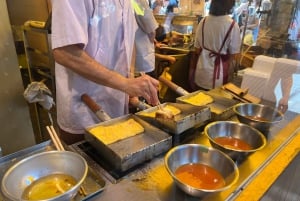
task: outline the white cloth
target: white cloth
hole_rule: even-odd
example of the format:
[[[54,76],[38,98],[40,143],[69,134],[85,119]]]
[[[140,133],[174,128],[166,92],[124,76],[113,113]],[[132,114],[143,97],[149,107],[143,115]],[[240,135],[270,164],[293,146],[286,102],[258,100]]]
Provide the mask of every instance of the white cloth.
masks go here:
[[[53,102],[52,94],[48,87],[42,82],[33,82],[28,85],[23,94],[25,99],[30,103],[38,102],[44,109],[49,110],[51,109],[53,105],[55,105],[54,100]]]
[[[52,49],[73,44],[82,44],[87,53],[100,63],[110,69],[117,71],[125,76],[129,75],[130,66],[133,48],[135,33],[137,27],[131,2],[126,0],[86,0],[82,1],[66,0],[52,0]],[[83,133],[86,127],[99,122],[95,115],[90,111],[80,98],[83,93],[87,93],[113,118],[127,114],[128,97],[125,93],[106,87],[91,82],[66,68],[56,63],[55,69],[57,98],[57,120],[60,127],[64,130],[71,133]]]
[[[205,25],[204,30],[204,46],[209,49],[218,52],[220,47],[231,24],[233,20],[228,16],[210,16],[212,15],[206,17]],[[197,65],[195,72],[195,83],[200,87],[207,89],[212,89],[213,85],[213,77],[215,57],[210,58],[209,53],[211,52],[204,49],[203,48],[198,60]],[[236,22],[220,54],[227,54],[227,49],[229,52],[229,54],[235,54],[240,52],[240,43],[241,45],[240,31],[237,23]],[[201,20],[196,30],[195,41],[194,46],[197,48],[202,48],[202,32],[203,20]],[[221,66],[220,78],[215,81],[215,87],[221,86],[223,83],[223,77],[222,64]]]

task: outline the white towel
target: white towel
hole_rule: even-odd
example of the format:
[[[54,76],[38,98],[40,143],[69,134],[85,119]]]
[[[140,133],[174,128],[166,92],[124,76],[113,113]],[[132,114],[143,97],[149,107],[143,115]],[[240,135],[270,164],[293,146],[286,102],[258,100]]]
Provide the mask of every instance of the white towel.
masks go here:
[[[47,110],[50,110],[53,105],[55,104],[53,100],[51,91],[48,88],[43,82],[43,81],[39,82],[32,82],[28,85],[23,94],[25,99],[30,103],[32,103],[37,102]]]

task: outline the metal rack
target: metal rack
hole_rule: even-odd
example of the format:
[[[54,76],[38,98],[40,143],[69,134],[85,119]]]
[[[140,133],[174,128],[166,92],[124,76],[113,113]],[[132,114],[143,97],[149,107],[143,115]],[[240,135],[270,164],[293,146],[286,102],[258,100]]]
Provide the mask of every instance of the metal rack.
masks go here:
[[[38,82],[43,81],[46,85],[51,91],[54,101],[55,99],[55,76],[54,70],[55,62],[53,58],[50,38],[51,34],[50,26],[51,16],[49,18],[43,27],[37,27],[33,26],[30,22],[25,22],[23,29],[23,38],[26,58],[27,62],[29,78],[29,82]],[[32,119],[35,123],[35,133],[36,143],[41,142],[50,139],[45,129],[45,125],[49,125],[51,123],[44,121],[48,121],[48,112],[37,103],[31,103]],[[50,111],[50,113],[55,113],[55,111]]]

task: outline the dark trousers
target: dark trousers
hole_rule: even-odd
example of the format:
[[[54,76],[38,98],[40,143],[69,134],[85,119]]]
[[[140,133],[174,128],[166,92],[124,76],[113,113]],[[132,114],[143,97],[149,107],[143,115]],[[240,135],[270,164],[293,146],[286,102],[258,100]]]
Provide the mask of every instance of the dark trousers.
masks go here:
[[[70,145],[84,140],[84,134],[75,134],[69,133],[59,128],[59,132],[60,138],[65,144]]]

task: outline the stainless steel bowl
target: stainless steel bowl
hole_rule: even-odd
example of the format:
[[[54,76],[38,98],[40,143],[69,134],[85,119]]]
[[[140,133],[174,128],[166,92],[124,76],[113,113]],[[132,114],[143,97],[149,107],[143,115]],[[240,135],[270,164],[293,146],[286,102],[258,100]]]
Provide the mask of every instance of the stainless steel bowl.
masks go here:
[[[233,110],[237,117],[240,122],[247,124],[259,130],[268,137],[267,136],[270,127],[274,124],[280,122],[283,118],[283,114],[278,110],[270,106],[260,104],[246,103],[241,103],[234,106],[233,105]]]
[[[193,196],[202,197],[210,193],[220,192],[225,190],[229,188],[237,181],[239,176],[239,172],[237,166],[231,158],[222,152],[214,148],[197,144],[183,144],[175,147],[168,151],[165,157],[165,165],[168,172],[171,176],[178,187],[188,194]],[[177,168],[183,165],[192,163],[199,163],[207,165],[213,168],[219,172],[224,178],[226,183],[224,187],[212,190],[210,189],[203,189],[195,188],[189,185],[182,182],[176,177],[175,172]]]
[[[249,154],[264,148],[266,144],[266,138],[261,132],[254,128],[248,125],[239,122],[229,121],[218,121],[207,124],[204,129],[204,133],[208,138],[210,143],[214,148],[218,149],[228,155],[234,160],[241,160],[245,158]],[[217,143],[214,139],[218,137],[232,137],[241,140],[245,142],[251,146],[251,150],[240,150],[236,148],[227,147]]]
[[[67,151],[49,151],[36,154],[28,157],[18,162],[9,168],[4,175],[1,184],[1,188],[4,195],[9,199],[15,201],[21,200],[22,194],[25,188],[33,182],[33,181],[45,176],[56,173],[60,173],[69,175],[73,177],[77,180],[77,184],[71,188],[71,189],[60,195],[43,201],[63,201],[70,200],[75,197],[82,183],[86,177],[88,170],[88,166],[84,158],[78,154],[73,152]]]

